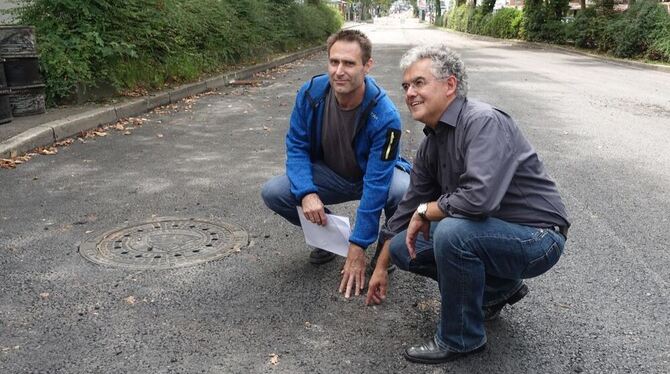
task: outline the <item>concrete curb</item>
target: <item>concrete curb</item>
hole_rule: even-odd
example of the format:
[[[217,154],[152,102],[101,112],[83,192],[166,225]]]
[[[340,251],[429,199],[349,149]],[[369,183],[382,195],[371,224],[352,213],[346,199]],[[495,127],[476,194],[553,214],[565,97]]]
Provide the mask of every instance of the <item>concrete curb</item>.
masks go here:
[[[75,115],[42,124],[0,143],[0,158],[14,157],[27,152],[37,147],[50,145],[55,142],[75,135],[83,131],[116,122],[123,118],[140,115],[157,107],[177,102],[181,99],[211,90],[215,90],[228,85],[232,80],[249,78],[256,73],[274,68],[324,50],[327,46],[321,45],[284,56],[265,63],[254,65],[240,70],[211,77],[201,81],[187,84],[165,91],[154,93],[148,96],[113,105],[107,105]]]

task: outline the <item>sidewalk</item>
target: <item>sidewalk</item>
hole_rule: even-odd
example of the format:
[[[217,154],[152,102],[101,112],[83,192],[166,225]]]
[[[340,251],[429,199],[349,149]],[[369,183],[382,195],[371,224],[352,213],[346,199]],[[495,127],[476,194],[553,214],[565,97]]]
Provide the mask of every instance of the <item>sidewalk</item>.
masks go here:
[[[117,98],[118,102],[111,104],[103,104],[89,103],[81,105],[48,108],[44,114],[22,117],[15,117],[11,122],[0,125],[0,158],[8,158],[18,156],[38,147],[47,146],[53,143],[75,135],[85,130],[90,129],[103,125],[113,123],[123,118],[140,115],[157,107],[177,102],[186,97],[198,94],[206,91],[215,90],[228,85],[231,81],[250,78],[255,74],[302,58],[325,49],[325,44],[276,58],[265,63],[255,65],[239,70],[219,75],[164,91],[154,92],[149,95],[136,98]]]

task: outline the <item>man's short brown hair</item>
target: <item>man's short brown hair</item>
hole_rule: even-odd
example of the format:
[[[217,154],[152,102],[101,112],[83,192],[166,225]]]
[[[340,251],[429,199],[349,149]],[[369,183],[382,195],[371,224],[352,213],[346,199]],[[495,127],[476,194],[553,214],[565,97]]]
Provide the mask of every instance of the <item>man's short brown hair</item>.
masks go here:
[[[361,48],[362,54],[362,63],[365,64],[370,60],[372,51],[372,45],[370,41],[367,36],[363,33],[357,30],[349,29],[345,29],[331,35],[327,40],[327,48],[329,55],[332,47],[334,43],[338,41],[357,42]]]

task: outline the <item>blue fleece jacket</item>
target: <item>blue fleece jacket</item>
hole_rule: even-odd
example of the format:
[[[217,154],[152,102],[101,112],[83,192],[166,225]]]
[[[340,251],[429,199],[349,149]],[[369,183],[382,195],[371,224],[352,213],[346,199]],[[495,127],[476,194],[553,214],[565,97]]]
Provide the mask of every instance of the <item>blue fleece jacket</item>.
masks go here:
[[[396,166],[406,171],[410,170],[410,164],[399,156],[399,140],[401,133],[401,124],[398,112],[393,103],[371,77],[365,77],[365,93],[357,115],[353,146],[358,164],[363,173],[363,192],[356,216],[354,228],[350,236],[349,241],[365,249],[376,240],[378,235],[380,214],[386,203],[390,183]],[[291,183],[291,191],[299,201],[307,194],[317,192],[312,176],[312,162],[323,159],[323,150],[321,146],[322,126],[326,95],[330,88],[328,75],[318,75],[302,86],[297,95],[290,121],[290,127],[286,137],[287,157],[286,168],[288,177]]]

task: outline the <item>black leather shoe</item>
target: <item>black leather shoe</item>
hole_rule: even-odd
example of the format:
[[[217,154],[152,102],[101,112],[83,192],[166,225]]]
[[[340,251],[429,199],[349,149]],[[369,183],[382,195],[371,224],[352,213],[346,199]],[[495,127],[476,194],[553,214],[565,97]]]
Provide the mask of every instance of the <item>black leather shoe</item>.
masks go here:
[[[327,263],[333,260],[337,255],[333,253],[319,248],[314,248],[311,252],[309,258],[310,263],[318,265]]]
[[[420,345],[407,348],[404,353],[404,357],[408,360],[414,362],[426,364],[438,364],[451,361],[473,354],[481,352],[485,350],[486,344],[471,351],[467,352],[454,352],[441,349],[437,344],[434,337],[433,338]]]
[[[511,305],[519,301],[528,294],[529,290],[527,286],[524,283],[519,290],[512,295],[506,300],[494,305],[486,307],[483,307],[484,321],[490,321],[498,318],[502,309],[506,304]]]

